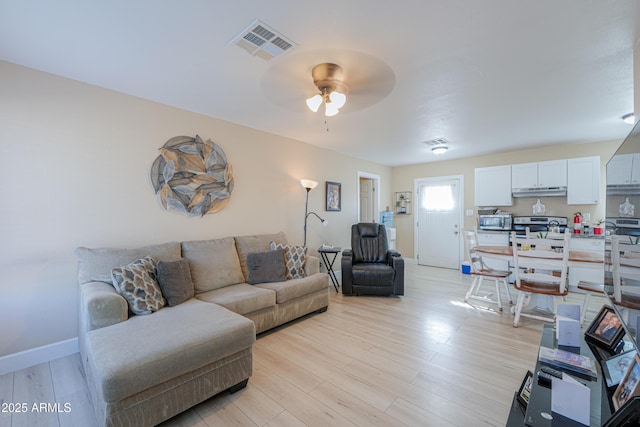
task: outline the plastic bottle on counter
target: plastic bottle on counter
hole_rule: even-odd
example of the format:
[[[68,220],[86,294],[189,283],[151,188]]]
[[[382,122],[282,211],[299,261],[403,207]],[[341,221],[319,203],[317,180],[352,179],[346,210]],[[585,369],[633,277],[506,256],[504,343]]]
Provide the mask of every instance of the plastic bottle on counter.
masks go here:
[[[385,227],[386,228],[394,228],[394,215],[393,211],[391,211],[389,206],[386,206],[386,210],[382,211],[381,214],[381,222]]]

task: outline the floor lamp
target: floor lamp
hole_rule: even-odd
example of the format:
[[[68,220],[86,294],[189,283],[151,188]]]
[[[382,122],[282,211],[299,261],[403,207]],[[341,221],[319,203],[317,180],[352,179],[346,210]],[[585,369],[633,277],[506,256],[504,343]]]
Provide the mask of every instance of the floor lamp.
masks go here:
[[[325,227],[328,225],[328,221],[320,217],[317,213],[313,212],[308,212],[308,202],[309,192],[319,184],[313,180],[302,179],[300,182],[303,187],[305,188],[306,192],[305,212],[304,227],[304,241],[303,246],[306,246],[307,232],[307,220],[310,215],[314,215],[321,220],[323,226]]]

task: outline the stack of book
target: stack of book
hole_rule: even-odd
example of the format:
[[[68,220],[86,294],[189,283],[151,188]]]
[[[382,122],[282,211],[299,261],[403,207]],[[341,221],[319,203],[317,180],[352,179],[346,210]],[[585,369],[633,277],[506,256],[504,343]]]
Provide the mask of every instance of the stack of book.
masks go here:
[[[595,380],[597,377],[597,371],[594,361],[589,357],[559,349],[540,346],[539,361],[554,368],[579,377],[590,380]]]

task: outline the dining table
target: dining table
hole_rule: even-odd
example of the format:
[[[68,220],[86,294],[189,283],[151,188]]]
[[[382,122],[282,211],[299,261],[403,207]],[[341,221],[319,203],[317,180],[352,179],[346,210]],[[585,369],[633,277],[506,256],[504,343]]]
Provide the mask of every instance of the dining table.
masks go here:
[[[569,250],[568,268],[589,268],[604,271],[605,261],[604,253],[576,250]],[[511,262],[513,261],[513,246],[501,246],[481,245],[475,247],[474,251],[486,259],[493,259]],[[554,311],[554,305],[553,298],[542,295],[530,295],[524,305],[529,309],[538,309],[550,311]],[[544,257],[549,257],[549,251],[521,251],[518,252],[518,256],[523,257],[529,256],[538,257],[542,255],[541,252],[548,254]],[[561,258],[562,254],[558,252],[558,257]]]
[[[568,267],[581,268],[589,268],[600,269],[604,268],[604,253],[576,250],[569,250]],[[474,251],[480,254],[485,258],[490,259],[495,259],[505,261],[513,261],[513,251],[512,246],[499,246],[481,245],[475,247]],[[519,256],[525,257],[529,251],[519,251]],[[539,252],[535,251],[530,251],[532,256],[539,256]],[[562,257],[559,252],[559,257]]]

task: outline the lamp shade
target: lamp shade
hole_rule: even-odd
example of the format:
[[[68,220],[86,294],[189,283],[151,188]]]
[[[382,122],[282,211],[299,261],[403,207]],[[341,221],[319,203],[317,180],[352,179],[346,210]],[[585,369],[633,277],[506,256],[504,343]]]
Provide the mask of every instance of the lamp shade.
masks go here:
[[[331,117],[336,115],[339,111],[338,107],[334,104],[331,102],[327,103],[325,103],[325,116]]]
[[[309,109],[314,112],[317,112],[319,108],[323,101],[323,99],[321,95],[320,94],[316,94],[316,95],[306,100],[306,103]]]
[[[300,182],[303,187],[308,190],[311,190],[315,188],[318,184],[316,181],[306,179],[302,179]]]
[[[332,104],[338,109],[342,108],[344,105],[346,101],[346,95],[337,91],[333,91],[329,96],[330,99]]]

